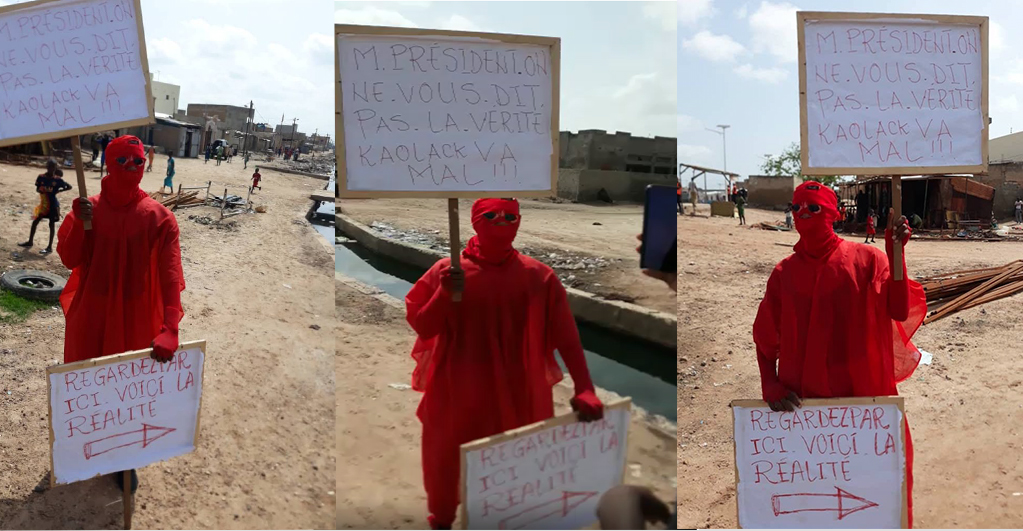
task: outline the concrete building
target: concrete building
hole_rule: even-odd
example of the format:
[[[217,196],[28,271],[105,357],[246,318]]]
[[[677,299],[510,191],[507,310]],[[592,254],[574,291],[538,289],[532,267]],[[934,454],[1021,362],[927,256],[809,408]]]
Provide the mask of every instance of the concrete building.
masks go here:
[[[180,86],[156,81],[151,81],[155,112],[164,114],[173,117],[178,109],[178,105],[180,101]]]
[[[167,114],[156,112],[156,123],[152,125],[133,128],[128,130],[127,134],[131,134],[141,138],[144,144],[156,146],[158,152],[162,154],[173,153],[176,157],[187,158],[193,158],[199,155],[199,147],[201,139],[201,126],[176,120]]]
[[[990,139],[988,147],[989,159],[989,164],[1008,162],[1023,162],[1023,131]]]
[[[248,107],[217,104],[188,104],[187,109],[187,116],[198,118],[207,118],[216,117],[219,122],[219,129],[223,131],[230,130],[237,130],[244,131],[248,119],[252,119],[254,115],[254,111]]]
[[[618,132],[610,134],[603,130],[583,130],[575,133],[561,131],[559,141],[559,166],[566,169],[587,170],[596,170],[673,175],[677,175],[677,143],[675,138],[663,137],[635,137],[626,132]]]
[[[645,201],[645,190],[647,185],[675,186],[676,176],[657,173],[647,173],[561,168],[558,175],[557,190],[558,197],[575,202],[595,202],[600,201],[598,194],[603,188],[615,202],[624,202],[641,203]]]
[[[986,175],[974,175],[973,179],[994,188],[996,192],[993,199],[993,209],[995,216],[1001,219],[1014,217],[1014,204],[1017,199],[1023,199],[1023,160],[1019,161],[999,163],[990,163]]]
[[[791,202],[794,190],[803,182],[799,176],[779,176],[749,175],[745,186],[748,191],[748,199],[750,206],[782,210]]]

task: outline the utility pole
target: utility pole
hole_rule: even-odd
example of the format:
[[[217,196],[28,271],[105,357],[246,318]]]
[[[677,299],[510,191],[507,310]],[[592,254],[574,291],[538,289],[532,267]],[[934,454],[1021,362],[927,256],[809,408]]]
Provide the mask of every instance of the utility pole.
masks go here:
[[[298,118],[293,118],[293,126],[291,132],[291,136],[289,140],[289,147],[291,147],[294,151],[294,141],[296,129],[296,125],[298,120]]]
[[[254,116],[253,111],[253,103],[251,99],[249,107],[250,111],[248,119],[246,125],[246,132],[245,136],[244,143],[243,157],[248,155],[248,151],[249,137],[250,125],[252,121]]]
[[[727,158],[726,135],[726,131],[731,125],[720,125],[720,124],[715,127],[722,129],[719,131],[715,129],[705,128],[709,131],[713,132],[722,136],[723,144],[723,169],[727,174]],[[726,175],[726,179],[729,184],[729,189],[728,193],[730,193],[731,181],[730,177]],[[704,175],[705,181],[705,191],[706,189],[706,175]]]

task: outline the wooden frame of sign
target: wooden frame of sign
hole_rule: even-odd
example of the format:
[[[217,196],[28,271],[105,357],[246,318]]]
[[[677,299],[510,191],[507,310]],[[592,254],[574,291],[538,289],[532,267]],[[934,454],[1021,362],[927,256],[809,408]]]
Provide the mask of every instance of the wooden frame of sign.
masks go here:
[[[900,420],[900,432],[901,452],[904,458],[906,454],[906,427],[904,398],[897,396],[881,396],[879,397],[858,397],[823,399],[801,399],[801,406],[859,406],[879,404],[897,406],[902,416]],[[908,528],[908,494],[907,475],[904,473],[901,487],[902,497],[901,520],[903,529]],[[753,408],[758,407],[770,407],[768,403],[762,400],[743,399],[731,401],[728,408],[739,407]],[[734,413],[729,416],[733,431],[733,465],[735,477],[735,486],[739,485],[739,473],[737,457],[738,445],[734,438],[735,421]],[[737,493],[736,498],[736,527],[742,529],[739,517],[739,497]]]
[[[52,393],[50,375],[57,374],[103,365],[109,365],[149,357],[154,349],[150,348],[75,362],[50,366],[46,367],[47,391],[48,403]],[[51,463],[50,484],[51,488],[56,487],[53,457],[53,447],[55,439],[52,420],[53,416],[52,404],[48,404],[48,419],[50,465]],[[207,343],[205,339],[182,343],[175,352],[196,348],[202,351],[205,361]],[[200,394],[199,407],[196,422],[193,446],[198,447],[202,405],[202,398]],[[205,377],[206,373],[205,362],[200,380],[203,389],[205,389]]]
[[[560,79],[560,38],[508,34],[358,25],[335,24],[333,47],[335,51],[335,100],[336,104],[335,129],[335,155],[338,162],[337,193],[340,198],[470,198],[493,197],[547,197],[556,193],[560,151],[559,147]],[[338,35],[384,36],[401,36],[420,37],[429,36],[484,39],[512,44],[532,44],[548,47],[551,60],[551,136],[552,142],[551,165],[551,186],[549,190],[516,191],[490,191],[486,190],[462,191],[351,191],[347,189],[347,166],[340,65],[337,55],[337,39]]]
[[[467,457],[468,453],[475,450],[548,429],[578,422],[577,413],[573,411],[547,420],[535,423],[461,445],[460,450],[460,513],[463,526],[468,524],[468,509],[465,501],[467,497],[467,485],[465,480],[467,467]],[[626,398],[604,405],[604,410],[627,409],[631,408],[631,398]],[[628,457],[628,439],[622,451],[626,458],[623,463],[622,477],[624,480],[627,469]]]
[[[40,141],[80,136],[91,133],[140,126],[149,125],[155,122],[155,113],[145,37],[142,17],[141,0],[132,0],[135,9],[142,74],[144,76],[148,113],[147,117],[127,121],[76,128],[49,133],[4,139],[0,139],[0,147],[24,144]],[[44,6],[62,0],[38,0],[29,2],[0,7],[0,15],[22,10]]]
[[[799,75],[800,129],[802,173],[809,176],[818,175],[911,175],[957,173],[973,174],[986,172],[988,165],[988,135],[990,130],[988,108],[989,91],[988,86],[989,65],[988,60],[988,17],[976,16],[835,12],[807,12],[799,11],[797,16],[798,65]],[[864,167],[810,167],[808,157],[807,90],[807,64],[805,48],[805,25],[807,20],[838,21],[868,21],[877,19],[908,20],[923,20],[946,24],[967,25],[979,26],[980,35],[981,71],[982,80],[981,97],[981,111],[984,129],[981,140],[982,163],[978,165],[944,166]]]

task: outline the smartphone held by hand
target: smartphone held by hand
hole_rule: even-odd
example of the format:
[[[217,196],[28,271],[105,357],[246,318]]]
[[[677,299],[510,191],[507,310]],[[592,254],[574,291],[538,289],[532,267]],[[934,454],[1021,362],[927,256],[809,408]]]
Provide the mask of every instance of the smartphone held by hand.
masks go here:
[[[677,247],[676,214],[676,190],[670,186],[648,185],[646,191],[643,224],[642,241],[640,251],[640,268],[670,273],[677,272],[676,251]]]

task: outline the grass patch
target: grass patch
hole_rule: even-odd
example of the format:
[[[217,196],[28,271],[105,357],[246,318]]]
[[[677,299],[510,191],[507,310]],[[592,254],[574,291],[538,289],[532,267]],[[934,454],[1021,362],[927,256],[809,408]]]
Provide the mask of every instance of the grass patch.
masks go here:
[[[15,324],[25,322],[35,311],[51,308],[57,303],[32,300],[26,299],[6,290],[0,290],[0,323],[7,324]]]

